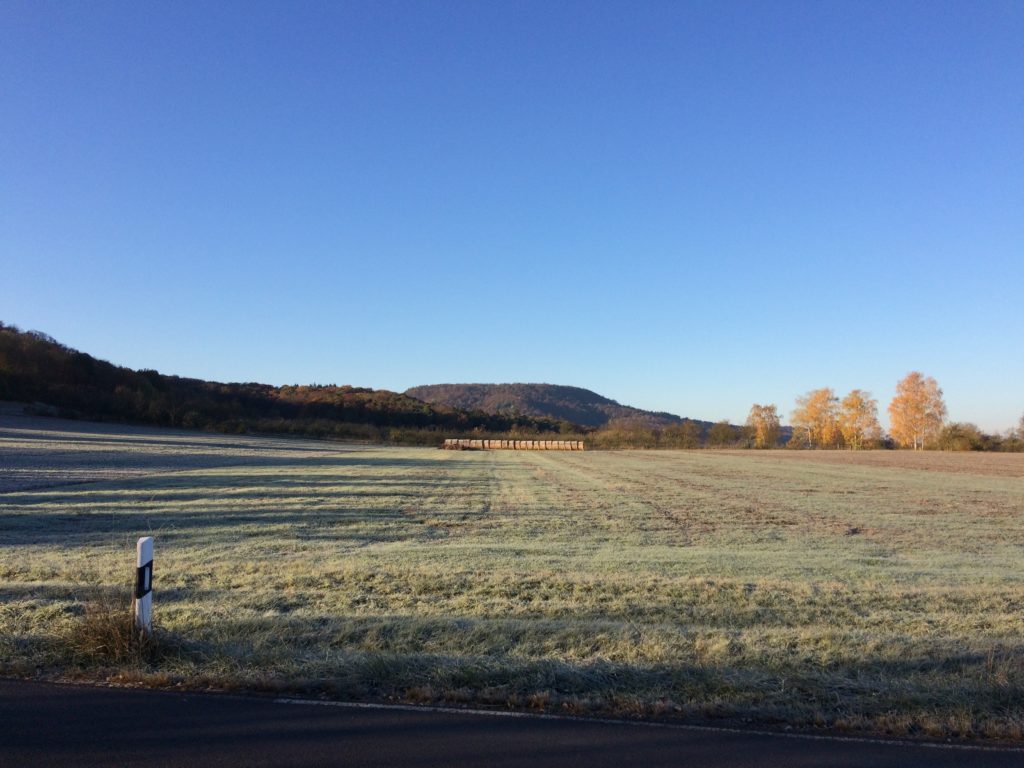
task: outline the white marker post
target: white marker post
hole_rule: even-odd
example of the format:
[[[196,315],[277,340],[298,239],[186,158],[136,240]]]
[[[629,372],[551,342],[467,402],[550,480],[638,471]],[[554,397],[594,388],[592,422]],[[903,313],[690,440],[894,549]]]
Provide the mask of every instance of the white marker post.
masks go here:
[[[137,562],[134,609],[136,627],[146,636],[150,635],[152,631],[152,585],[153,563],[153,537],[143,537],[138,539],[137,546]]]

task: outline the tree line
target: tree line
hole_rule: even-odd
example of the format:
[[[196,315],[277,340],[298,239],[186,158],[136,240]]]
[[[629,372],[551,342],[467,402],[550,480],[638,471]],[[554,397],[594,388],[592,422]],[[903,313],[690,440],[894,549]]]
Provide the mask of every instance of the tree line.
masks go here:
[[[934,380],[914,371],[902,380],[889,410],[891,433],[885,436],[877,421],[877,402],[866,391],[854,390],[840,400],[831,388],[818,389],[798,398],[789,426],[782,426],[776,405],[753,405],[745,425],[733,425],[726,419],[712,424],[688,419],[664,426],[651,426],[633,418],[616,418],[599,428],[578,425],[562,419],[505,413],[488,413],[430,404],[396,392],[349,386],[313,385],[276,387],[254,383],[217,383],[119,367],[63,345],[45,334],[0,323],[0,399],[28,403],[38,413],[74,418],[176,427],[234,433],[258,433],[389,442],[420,445],[440,445],[446,437],[585,440],[591,449],[622,449],[770,448],[782,445],[797,448],[850,448],[897,447],[957,450],[1024,450],[1024,416],[1017,431],[1003,436],[986,434],[972,424],[948,423],[941,392]]]
[[[885,434],[879,424],[877,401],[867,392],[856,388],[840,399],[832,388],[815,389],[796,399],[796,406],[790,416],[792,434],[786,443],[789,448],[823,449],[904,448],[910,449],[1024,451],[1024,415],[1016,430],[1008,430],[1005,435],[986,434],[972,423],[947,423],[947,411],[942,392],[935,379],[913,370],[898,382],[895,395],[887,408],[890,422],[889,434]],[[746,422],[749,445],[756,448],[772,448],[781,444],[780,418],[775,405],[753,404]]]
[[[0,399],[33,404],[35,412],[72,418],[156,425],[235,433],[252,432],[423,444],[440,444],[444,438],[471,433],[483,436],[516,434],[524,439],[574,432],[576,427],[558,420],[518,415],[487,414],[431,405],[399,393],[351,386],[313,385],[276,387],[254,383],[221,383],[165,375],[153,370],[137,371],[117,366],[65,346],[43,333],[23,330],[0,323]]]

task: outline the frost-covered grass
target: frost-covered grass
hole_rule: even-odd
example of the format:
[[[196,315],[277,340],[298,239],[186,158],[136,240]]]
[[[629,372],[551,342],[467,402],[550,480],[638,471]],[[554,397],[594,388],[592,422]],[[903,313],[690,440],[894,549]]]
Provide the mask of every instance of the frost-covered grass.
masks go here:
[[[0,468],[17,467],[20,482],[0,497],[0,670],[22,674],[314,692],[338,697],[457,702],[567,711],[782,723],[941,737],[1024,738],[1024,456],[745,452],[456,452],[218,436],[37,422],[0,421]],[[127,605],[135,538],[140,535],[156,536],[155,602],[162,652],[127,661],[82,649],[80,628],[113,598]]]

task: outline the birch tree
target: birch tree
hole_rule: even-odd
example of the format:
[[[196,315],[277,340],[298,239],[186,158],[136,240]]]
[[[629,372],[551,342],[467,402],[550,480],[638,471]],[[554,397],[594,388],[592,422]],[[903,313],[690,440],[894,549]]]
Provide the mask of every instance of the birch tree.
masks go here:
[[[851,449],[858,450],[863,447],[866,442],[874,441],[880,438],[881,432],[877,416],[877,401],[871,397],[869,393],[859,389],[853,389],[840,403],[838,418],[838,425],[844,441]]]
[[[897,392],[888,408],[890,419],[890,430],[893,438],[899,445],[917,450],[922,448],[937,437],[942,428],[947,413],[941,390],[934,378],[923,376],[921,372],[913,371],[903,378],[897,385]]]
[[[755,448],[772,448],[777,444],[780,431],[780,421],[775,404],[767,405],[754,404],[751,408],[746,424],[751,429]]]
[[[831,388],[820,388],[796,399],[796,408],[791,415],[792,426],[801,436],[808,448],[817,447],[827,448],[836,446],[841,436],[838,421],[838,399]]]

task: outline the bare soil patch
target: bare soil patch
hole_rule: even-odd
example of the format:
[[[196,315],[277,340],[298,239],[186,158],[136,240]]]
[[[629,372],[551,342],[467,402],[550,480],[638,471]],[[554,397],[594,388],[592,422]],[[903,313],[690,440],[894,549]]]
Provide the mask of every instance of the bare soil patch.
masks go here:
[[[960,452],[886,450],[847,451],[843,450],[794,450],[742,451],[729,450],[717,452],[726,455],[735,455],[771,462],[815,463],[839,466],[860,466],[880,468],[903,469],[988,476],[1024,477],[1024,453]]]

